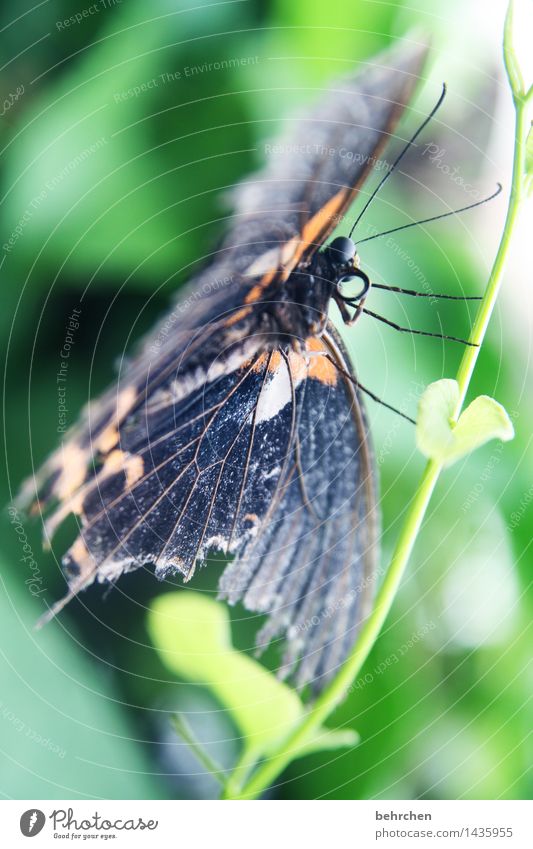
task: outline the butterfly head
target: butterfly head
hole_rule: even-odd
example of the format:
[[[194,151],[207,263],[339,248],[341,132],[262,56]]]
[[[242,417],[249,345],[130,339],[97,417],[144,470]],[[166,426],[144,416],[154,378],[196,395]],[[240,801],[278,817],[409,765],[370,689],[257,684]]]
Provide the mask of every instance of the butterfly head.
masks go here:
[[[335,301],[346,324],[352,324],[360,314],[370,285],[370,280],[360,268],[355,244],[351,238],[339,235],[327,247],[316,253],[309,267],[304,270],[298,269],[291,274],[281,290],[278,287],[269,303],[269,314],[274,317],[277,329],[289,334],[296,332],[298,339],[322,335],[328,320],[328,310],[331,299]]]
[[[335,287],[333,297],[340,309],[345,324],[353,324],[359,315],[371,285],[369,278],[360,268],[360,261],[355,244],[351,238],[344,236],[339,236],[332,241],[325,251],[331,269]],[[354,313],[349,312],[348,307],[355,309]]]

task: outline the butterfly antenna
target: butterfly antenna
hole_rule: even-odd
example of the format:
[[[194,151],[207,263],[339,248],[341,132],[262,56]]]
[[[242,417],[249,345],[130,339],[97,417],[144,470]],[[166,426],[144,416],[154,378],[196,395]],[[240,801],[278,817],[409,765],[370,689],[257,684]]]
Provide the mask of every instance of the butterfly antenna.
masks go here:
[[[373,400],[411,423],[416,425],[416,420],[415,420],[399,409],[384,401],[378,396],[362,385],[357,379],[341,366],[336,361],[330,354],[324,354],[325,358],[329,360],[342,375],[348,380],[358,389],[367,395]]]
[[[357,243],[359,245],[370,240],[401,231],[406,229],[449,217],[472,209],[482,205],[492,200],[500,194],[502,190],[502,185],[497,182],[497,188],[490,196],[468,205],[451,211],[434,216],[394,228],[372,236],[364,238]]]
[[[455,342],[472,347],[479,347],[479,345],[468,340],[449,335],[415,329],[402,326],[364,307],[361,312],[375,319],[398,331],[412,334],[442,339]]]
[[[401,160],[415,141],[418,136],[431,120],[439,109],[446,95],[446,84],[443,82],[442,92],[437,102],[431,111],[418,128],[414,134],[401,151],[374,191],[368,199],[363,207],[350,231],[349,235],[350,239],[356,227],[372,202],[387,180],[394,171]]]
[[[423,297],[448,300],[473,301],[482,300],[482,296],[475,296],[453,295],[439,293],[435,293],[431,291],[427,292],[422,292],[389,285],[372,283],[372,288],[384,290],[396,293],[419,297]]]

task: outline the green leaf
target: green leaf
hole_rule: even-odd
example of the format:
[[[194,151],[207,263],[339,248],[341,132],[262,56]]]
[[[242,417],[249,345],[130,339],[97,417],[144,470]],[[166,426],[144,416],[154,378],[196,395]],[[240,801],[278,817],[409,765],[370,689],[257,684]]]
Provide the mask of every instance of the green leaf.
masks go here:
[[[254,659],[232,647],[229,616],[226,606],[191,590],[162,595],[152,603],[148,619],[149,632],[164,664],[178,676],[207,686],[228,711],[243,737],[244,759],[248,763],[267,753],[289,734],[292,729],[304,717],[305,708],[295,691],[280,681]],[[336,731],[322,728],[292,756],[297,757],[316,751],[354,745],[359,738],[353,730]]]
[[[303,714],[303,705],[295,692],[277,679],[256,661],[232,647],[228,612],[224,606],[200,594],[188,590],[161,596],[152,605],[148,620],[151,636],[164,664],[179,676],[208,686],[230,713],[243,736],[245,748],[258,757],[285,736]]]
[[[456,423],[452,420],[459,401],[459,386],[455,380],[443,379],[429,385],[420,399],[416,432],[417,446],[423,455],[442,462],[447,466],[494,438],[507,441],[514,437],[514,430],[510,419],[504,408],[492,398],[486,395],[478,396],[462,413]]]

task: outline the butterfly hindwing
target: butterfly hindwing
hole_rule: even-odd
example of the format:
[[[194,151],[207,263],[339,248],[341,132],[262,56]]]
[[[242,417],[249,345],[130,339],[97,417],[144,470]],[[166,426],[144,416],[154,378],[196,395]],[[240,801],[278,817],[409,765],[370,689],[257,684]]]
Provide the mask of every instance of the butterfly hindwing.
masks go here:
[[[255,539],[247,543],[241,556],[227,567],[220,584],[221,596],[233,603],[240,600],[247,609],[268,614],[268,620],[258,635],[259,645],[263,647],[274,638],[281,638],[285,646],[282,668],[283,674],[292,674],[299,686],[311,683],[317,691],[331,678],[352,644],[367,611],[372,592],[378,553],[375,485],[369,440],[360,398],[354,386],[324,355],[328,352],[346,372],[350,370],[346,354],[331,327],[322,341],[312,340],[313,349],[304,370],[293,358],[292,381],[296,410],[295,435],[278,505]]]

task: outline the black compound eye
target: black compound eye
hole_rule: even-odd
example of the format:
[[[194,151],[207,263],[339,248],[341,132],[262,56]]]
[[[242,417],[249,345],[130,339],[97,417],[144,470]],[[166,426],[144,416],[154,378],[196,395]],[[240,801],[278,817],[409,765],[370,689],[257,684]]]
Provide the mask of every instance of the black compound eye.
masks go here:
[[[351,301],[357,301],[363,298],[368,292],[370,288],[370,281],[368,277],[360,272],[358,275],[345,275],[340,278],[337,283],[338,289],[343,299]]]
[[[344,265],[351,262],[354,258],[356,254],[356,247],[352,239],[344,236],[339,236],[331,242],[327,249],[330,257],[333,262],[340,265]]]

